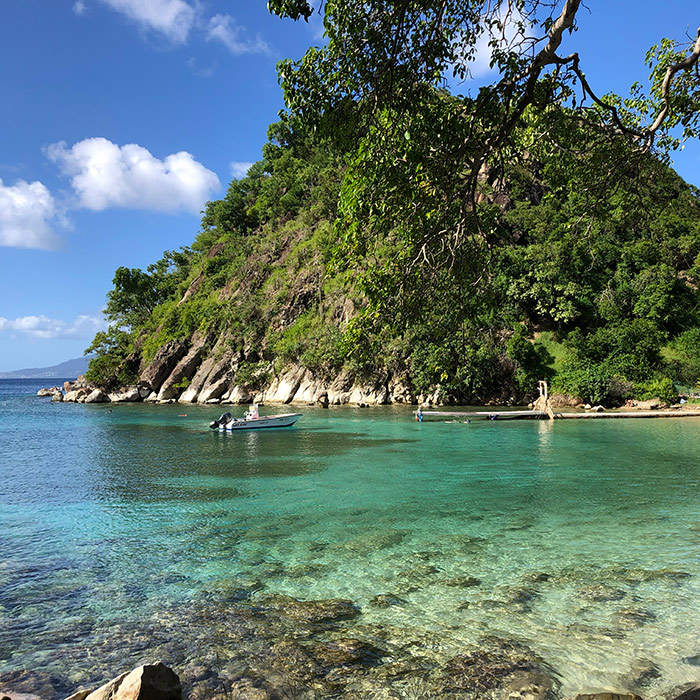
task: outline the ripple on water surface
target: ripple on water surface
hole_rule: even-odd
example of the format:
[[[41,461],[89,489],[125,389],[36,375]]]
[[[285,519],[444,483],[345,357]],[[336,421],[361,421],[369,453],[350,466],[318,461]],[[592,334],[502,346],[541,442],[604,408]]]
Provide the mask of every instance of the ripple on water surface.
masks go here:
[[[220,435],[205,429],[212,410],[178,407],[53,405],[26,395],[3,399],[0,534],[0,668],[46,668],[80,682],[95,671],[81,669],[78,652],[109,636],[116,655],[138,659],[146,642],[133,631],[213,600],[254,600],[259,596],[282,593],[299,599],[348,598],[362,611],[345,628],[356,636],[382,629],[383,643],[406,649],[406,636],[436,635],[433,653],[447,660],[492,638],[518,640],[544,659],[562,683],[562,693],[608,688],[651,694],[697,678],[697,668],[686,660],[697,656],[700,526],[698,420],[656,421],[413,423],[409,408],[305,410],[303,419],[291,430]],[[201,638],[190,653],[198,655],[211,640]]]

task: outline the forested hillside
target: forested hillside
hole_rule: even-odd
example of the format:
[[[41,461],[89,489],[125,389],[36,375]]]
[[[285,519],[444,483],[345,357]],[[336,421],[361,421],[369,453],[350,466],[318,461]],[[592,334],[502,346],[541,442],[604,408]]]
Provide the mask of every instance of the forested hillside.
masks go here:
[[[556,150],[537,138],[549,118],[546,109],[526,111],[510,158],[488,163],[479,172],[479,228],[464,233],[457,253],[440,257],[433,242],[441,236],[447,252],[461,220],[464,202],[442,185],[430,162],[434,124],[427,114],[421,131],[405,132],[401,156],[390,167],[374,152],[348,154],[353,120],[331,138],[291,117],[271,126],[262,157],[241,180],[232,180],[224,199],[207,203],[200,230],[190,247],[168,252],[145,271],[119,268],[105,307],[111,330],[98,334],[88,351],[97,353],[87,378],[109,389],[141,383],[159,400],[245,400],[288,377],[306,387],[305,400],[335,386],[338,401],[365,396],[371,401],[524,402],[532,396],[538,378],[550,378],[556,390],[593,402],[618,403],[627,398],[677,394],[672,382],[693,386],[700,377],[700,199],[697,192],[654,156],[633,151],[624,141],[602,140],[584,126],[562,130]],[[450,108],[453,98],[437,90],[431,98],[439,109]],[[381,199],[363,188],[383,185]],[[406,209],[411,208],[411,231],[405,230]],[[392,207],[401,214],[390,227]],[[352,386],[369,388],[352,395]]]

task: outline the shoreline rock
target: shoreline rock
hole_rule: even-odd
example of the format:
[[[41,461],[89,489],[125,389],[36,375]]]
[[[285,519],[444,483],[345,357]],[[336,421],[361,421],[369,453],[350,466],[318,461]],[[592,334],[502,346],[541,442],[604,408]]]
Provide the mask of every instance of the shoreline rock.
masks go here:
[[[55,386],[47,388],[42,388],[37,391],[37,397],[52,397],[54,393],[58,392],[62,393],[62,388],[58,386]]]
[[[172,669],[159,662],[155,664],[148,664],[140,666],[130,672],[121,674],[104,685],[92,691],[81,689],[65,700],[182,700],[182,688],[179,677]]]

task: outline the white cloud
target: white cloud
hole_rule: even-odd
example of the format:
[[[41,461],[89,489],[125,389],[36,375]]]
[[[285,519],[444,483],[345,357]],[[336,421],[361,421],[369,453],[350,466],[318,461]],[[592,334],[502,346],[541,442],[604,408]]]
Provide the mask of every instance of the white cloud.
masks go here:
[[[56,249],[59,240],[48,222],[57,215],[56,204],[49,190],[39,181],[29,183],[19,179],[14,186],[5,186],[0,178],[0,246],[47,249]]]
[[[466,62],[471,77],[477,79],[485,77],[497,69],[491,66],[494,48],[493,43],[502,49],[508,49],[524,41],[526,37],[522,34],[521,26],[528,24],[524,16],[515,8],[510,8],[505,2],[500,4],[492,18],[497,20],[501,23],[501,27],[493,27],[484,21],[483,30],[474,45],[474,53]]]
[[[8,332],[14,334],[22,334],[35,339],[84,338],[92,338],[96,332],[106,329],[107,325],[102,316],[79,315],[75,320],[68,322],[62,320],[49,318],[43,315],[31,315],[11,320],[0,316],[0,332]]]
[[[247,172],[253,164],[252,162],[234,162],[236,161],[230,163],[230,170],[233,177],[237,179],[241,179],[246,176]]]
[[[195,8],[183,0],[102,0],[103,3],[133,20],[143,28],[161,33],[171,41],[184,44],[197,18]]]
[[[490,44],[493,36],[487,31],[479,36],[475,45],[475,52],[472,61],[469,66],[472,77],[479,78],[487,75],[494,70],[491,66],[491,63],[493,50]]]
[[[310,0],[309,3],[313,11],[311,16],[307,20],[312,35],[315,40],[324,44],[328,42],[325,36],[323,8],[323,0]]]
[[[76,1],[73,6],[73,11],[78,15],[82,15],[84,14],[86,10],[86,6],[84,1],[82,0],[76,0]]]
[[[199,77],[208,78],[213,75],[217,67],[216,61],[205,67],[200,67],[197,62],[196,58],[192,57],[186,61],[186,64],[194,76]]]
[[[104,4],[132,20],[144,30],[157,32],[173,43],[184,44],[193,30],[204,33],[207,41],[215,40],[224,44],[232,54],[237,55],[249,53],[271,53],[270,46],[257,34],[253,37],[247,36],[246,28],[238,24],[235,18],[227,14],[216,14],[207,20],[203,17],[201,0],[99,0]],[[76,14],[81,15],[86,11],[85,0],[75,0],[73,8]]]
[[[253,39],[247,38],[243,35],[246,30],[243,26],[238,25],[235,19],[229,15],[219,14],[215,14],[209,21],[206,38],[210,41],[215,40],[222,42],[229,50],[232,54],[237,55],[248,53],[270,53],[270,46],[258,35]]]
[[[213,192],[220,188],[220,182],[216,174],[195,160],[190,153],[183,151],[169,155],[163,160],[156,159],[147,149],[135,144],[120,146],[102,137],[84,139],[68,149],[65,142],[50,145],[47,150],[48,157],[58,164],[63,174],[71,178],[71,184],[78,198],[77,206],[97,211],[112,207],[170,212],[183,211],[198,213]]]

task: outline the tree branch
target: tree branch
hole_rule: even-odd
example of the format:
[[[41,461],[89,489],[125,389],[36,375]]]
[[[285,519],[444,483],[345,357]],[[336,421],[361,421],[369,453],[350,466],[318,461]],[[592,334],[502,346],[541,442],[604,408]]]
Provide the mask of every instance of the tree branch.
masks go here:
[[[657,131],[668,115],[670,108],[670,89],[671,83],[674,77],[679,71],[688,69],[695,65],[697,70],[697,64],[700,57],[700,28],[698,28],[696,40],[692,52],[685,59],[674,64],[668,67],[662,85],[661,94],[665,105],[648,131],[651,136]]]

